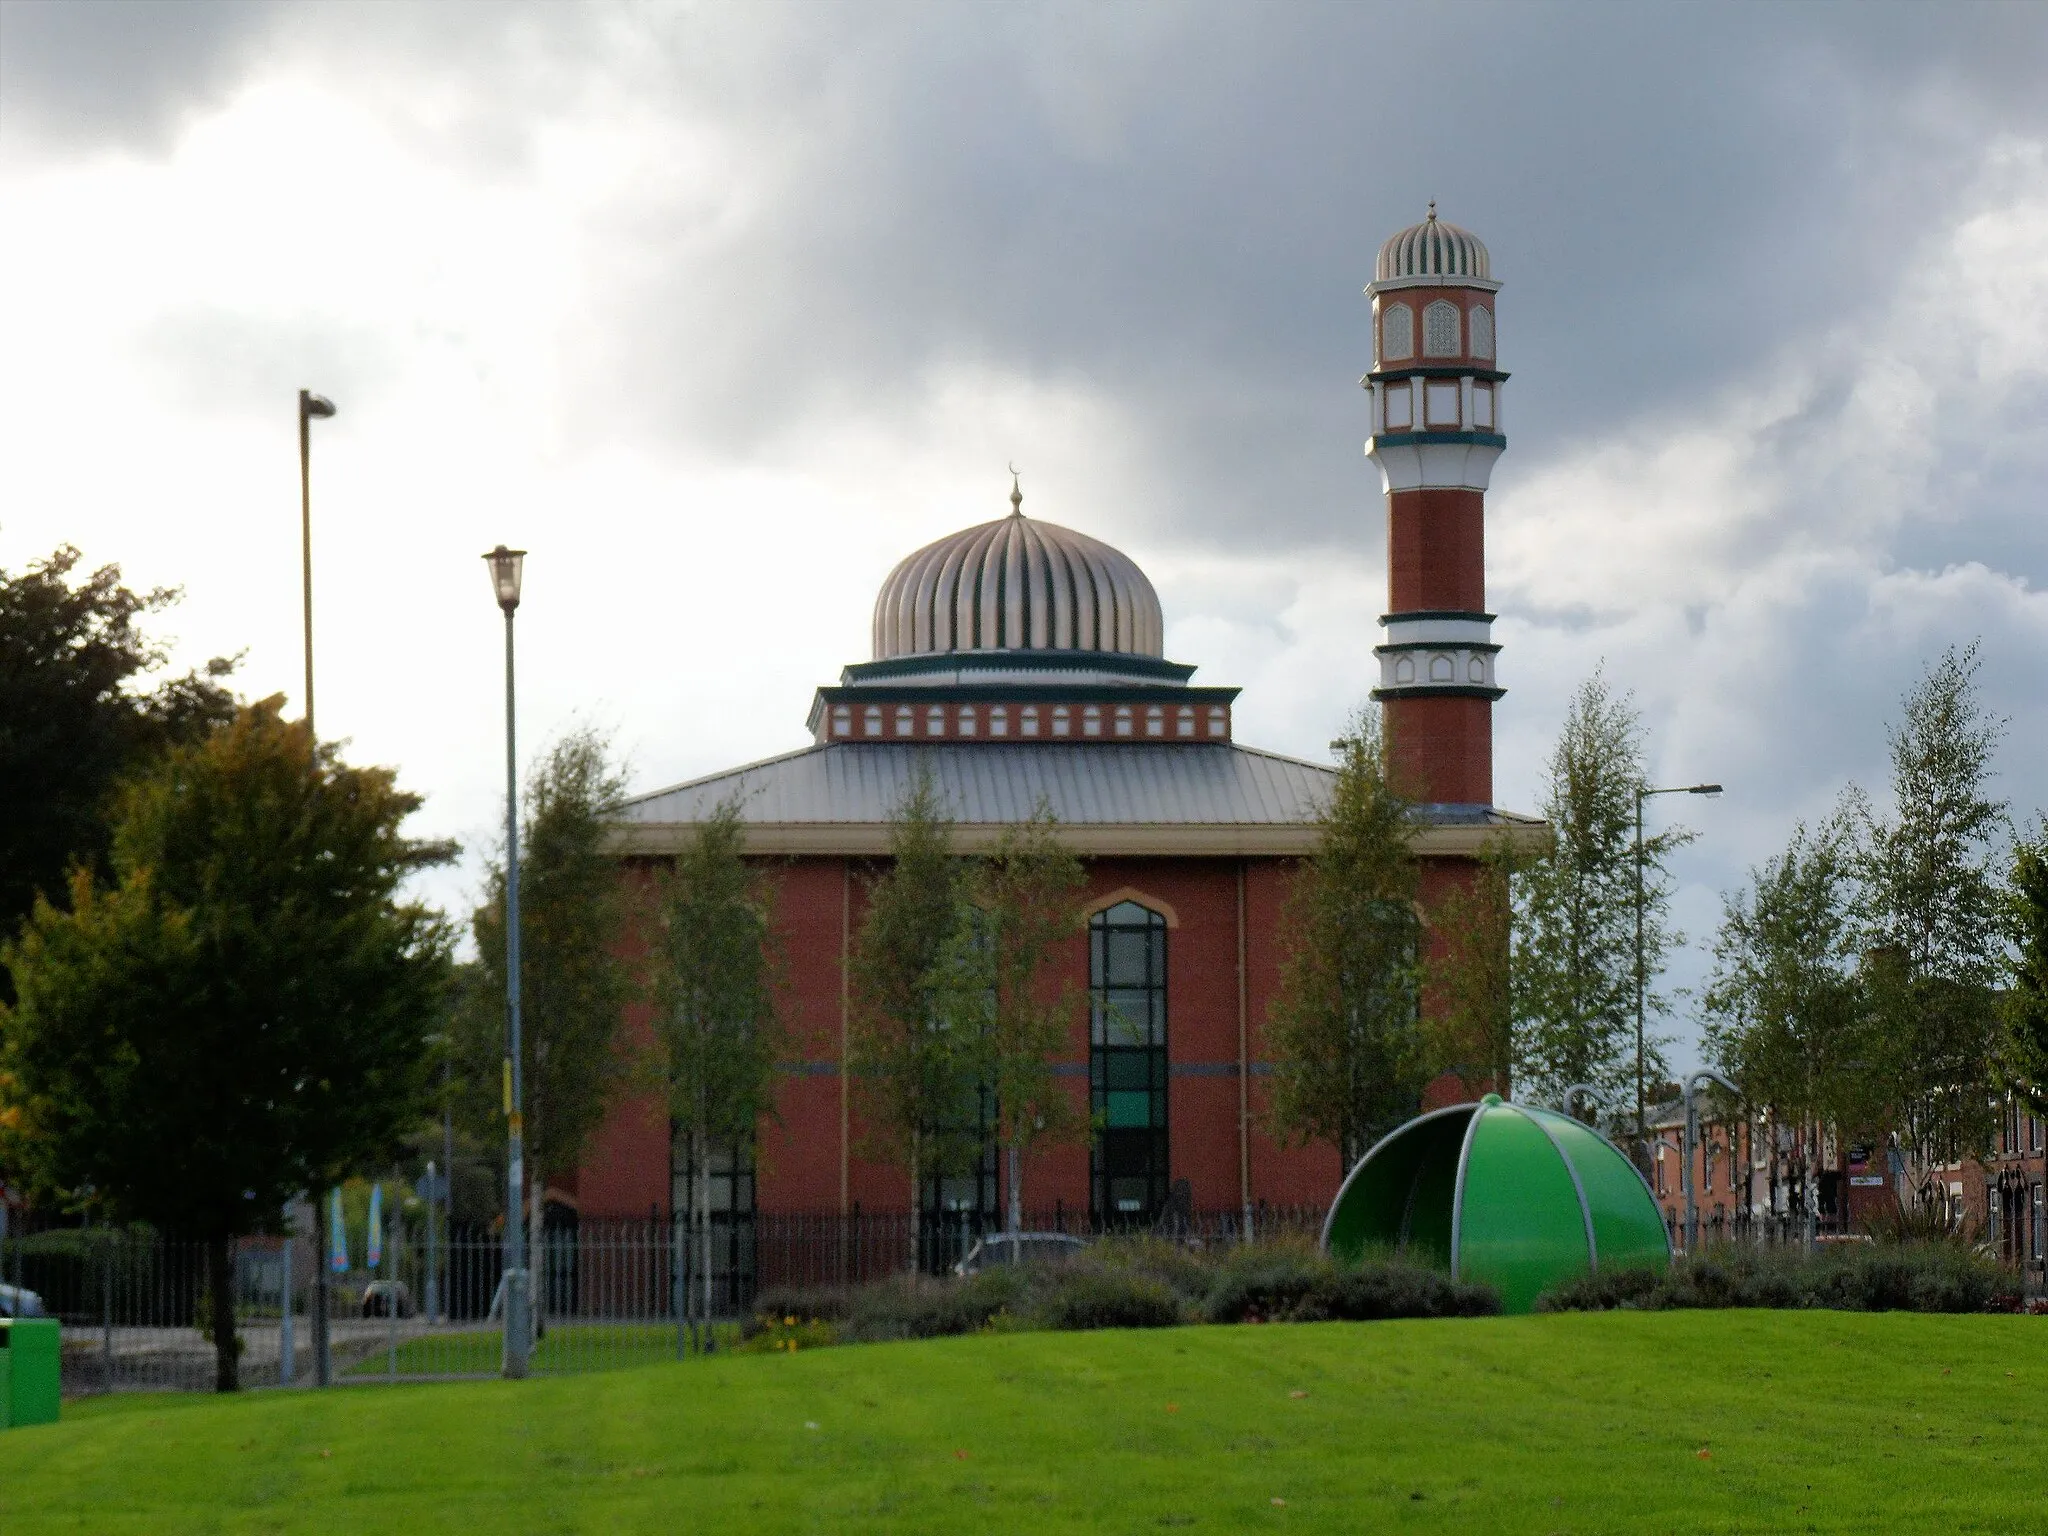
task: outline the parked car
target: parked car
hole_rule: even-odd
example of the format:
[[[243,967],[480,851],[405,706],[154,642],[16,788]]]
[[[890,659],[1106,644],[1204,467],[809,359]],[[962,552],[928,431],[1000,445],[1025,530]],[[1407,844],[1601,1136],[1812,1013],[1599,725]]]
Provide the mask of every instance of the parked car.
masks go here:
[[[395,1315],[401,1319],[415,1316],[416,1309],[408,1288],[403,1282],[379,1280],[371,1282],[365,1287],[361,1303],[361,1315],[365,1318],[391,1316],[395,1305]]]
[[[0,1283],[0,1317],[19,1318],[43,1317],[47,1315],[39,1294],[31,1290],[10,1284]]]
[[[968,1276],[989,1268],[1021,1263],[1028,1264],[1068,1259],[1088,1247],[1086,1239],[1064,1233],[1027,1231],[1015,1234],[997,1233],[981,1238],[954,1267],[955,1275]]]

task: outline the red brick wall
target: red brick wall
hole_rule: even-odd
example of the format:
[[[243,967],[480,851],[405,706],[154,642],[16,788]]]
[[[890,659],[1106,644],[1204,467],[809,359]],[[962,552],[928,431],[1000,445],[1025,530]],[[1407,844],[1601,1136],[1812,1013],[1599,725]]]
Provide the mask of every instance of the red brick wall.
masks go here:
[[[1243,1153],[1247,1153],[1251,1200],[1285,1206],[1326,1203],[1342,1178],[1337,1153],[1330,1146],[1284,1147],[1266,1129],[1265,1020],[1279,989],[1290,862],[1276,859],[1108,858],[1088,861],[1087,901],[1129,890],[1170,913],[1168,993],[1171,1176],[1189,1179],[1197,1210],[1236,1209],[1243,1195]],[[908,1182],[900,1167],[863,1157],[857,1097],[849,1096],[842,1121],[842,967],[846,935],[858,933],[873,865],[836,858],[804,858],[763,864],[775,887],[785,1018],[792,1037],[778,1091],[778,1117],[760,1128],[757,1200],[762,1211],[835,1211],[856,1203],[865,1211],[901,1211],[909,1204]],[[591,1218],[645,1216],[650,1206],[667,1210],[667,1122],[657,1103],[635,1100],[621,1105],[607,1121],[575,1183],[582,1213]],[[1038,1149],[1026,1162],[1023,1191],[1029,1207],[1088,1210],[1088,1147],[1082,1142]],[[1238,914],[1239,866],[1244,870],[1244,1032],[1251,1062],[1248,1133],[1240,1144]],[[1064,1060],[1074,1070],[1063,1080],[1085,1114],[1088,1026],[1083,1012],[1075,1019]],[[1064,948],[1059,973],[1079,990],[1088,985],[1087,941],[1079,935]],[[1444,875],[1426,877],[1426,896],[1443,886]],[[645,1017],[634,1017],[628,1027],[644,1033]]]

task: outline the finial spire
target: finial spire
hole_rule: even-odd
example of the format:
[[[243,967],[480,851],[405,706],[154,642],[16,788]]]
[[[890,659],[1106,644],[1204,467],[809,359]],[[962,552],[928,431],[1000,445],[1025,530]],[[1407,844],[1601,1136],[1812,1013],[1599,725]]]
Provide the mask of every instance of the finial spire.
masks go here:
[[[1009,467],[1013,480],[1013,486],[1010,498],[1013,509],[1012,515],[1021,517],[1022,495],[1019,480],[1019,474],[1013,462]]]
[[[1430,199],[1428,205],[1427,221],[1435,221],[1437,217],[1436,207],[1437,208],[1436,200]]]

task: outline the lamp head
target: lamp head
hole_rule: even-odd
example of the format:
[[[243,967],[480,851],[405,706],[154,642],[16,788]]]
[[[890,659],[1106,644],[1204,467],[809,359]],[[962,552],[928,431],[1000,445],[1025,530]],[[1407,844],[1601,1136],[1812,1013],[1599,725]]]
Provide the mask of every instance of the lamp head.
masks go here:
[[[1723,786],[1717,783],[1704,783],[1688,787],[1686,792],[1690,794],[1712,797],[1717,797],[1723,793]]]
[[[495,594],[500,607],[509,615],[517,608],[520,598],[525,550],[512,550],[501,544],[483,556],[489,563]]]
[[[308,418],[327,419],[336,415],[336,406],[324,396],[301,390],[300,394],[301,410],[303,415]]]

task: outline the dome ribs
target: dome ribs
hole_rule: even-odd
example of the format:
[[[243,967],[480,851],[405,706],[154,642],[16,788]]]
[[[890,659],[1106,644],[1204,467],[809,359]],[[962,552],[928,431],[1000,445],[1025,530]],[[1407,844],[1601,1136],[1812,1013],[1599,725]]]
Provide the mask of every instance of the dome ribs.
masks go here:
[[[878,593],[872,624],[873,651],[877,660],[965,651],[1085,651],[1163,657],[1163,622],[1155,590],[1137,565],[1115,548],[1060,526],[1015,516],[963,530],[912,553],[889,574]]]

